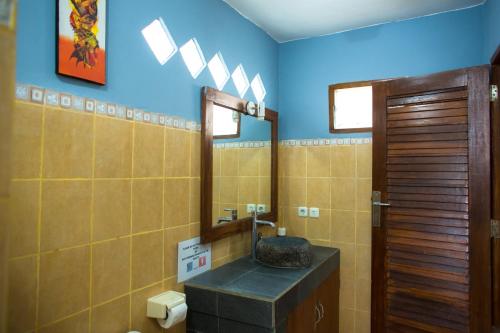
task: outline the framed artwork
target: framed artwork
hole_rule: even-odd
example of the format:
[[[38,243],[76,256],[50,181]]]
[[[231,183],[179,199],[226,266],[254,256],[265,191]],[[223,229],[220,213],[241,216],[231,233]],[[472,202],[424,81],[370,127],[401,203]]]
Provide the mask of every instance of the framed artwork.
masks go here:
[[[80,79],[102,85],[106,85],[106,0],[57,0],[57,41],[56,39],[57,51],[56,70],[58,74]]]

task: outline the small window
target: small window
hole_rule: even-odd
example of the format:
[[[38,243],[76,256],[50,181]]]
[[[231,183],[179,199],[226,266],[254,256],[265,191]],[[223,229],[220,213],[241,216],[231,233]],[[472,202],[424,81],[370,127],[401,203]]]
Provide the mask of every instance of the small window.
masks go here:
[[[372,128],[372,81],[364,81],[361,82],[337,84],[329,86],[330,112],[330,133],[370,132]]]
[[[196,79],[206,66],[206,61],[202,51],[196,39],[192,38],[185,44],[180,48],[180,52],[187,67],[193,78]]]
[[[237,111],[214,104],[213,113],[213,133],[214,139],[219,139],[240,138],[240,128],[241,114]]]
[[[267,93],[260,75],[261,74],[257,74],[254,78],[251,83],[251,87],[254,95],[257,100],[259,103],[263,101]]]
[[[218,90],[222,90],[229,79],[230,75],[229,71],[220,52],[218,52],[208,63],[209,70],[216,85]]]
[[[163,65],[176,53],[177,47],[168,29],[162,19],[156,19],[143,29],[142,33],[149,46],[160,64]]]

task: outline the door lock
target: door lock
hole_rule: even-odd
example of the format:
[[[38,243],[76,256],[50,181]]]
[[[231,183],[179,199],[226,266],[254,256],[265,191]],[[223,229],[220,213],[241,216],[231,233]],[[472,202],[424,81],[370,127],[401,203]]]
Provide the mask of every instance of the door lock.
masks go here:
[[[388,203],[385,203],[381,202],[381,192],[379,191],[373,191],[372,194],[372,227],[380,227],[381,225],[381,207],[388,207],[392,206]]]

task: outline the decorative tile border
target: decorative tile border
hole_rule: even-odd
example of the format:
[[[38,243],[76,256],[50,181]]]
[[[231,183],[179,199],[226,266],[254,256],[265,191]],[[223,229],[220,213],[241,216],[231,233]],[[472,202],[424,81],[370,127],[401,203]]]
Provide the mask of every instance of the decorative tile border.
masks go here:
[[[118,118],[143,123],[148,123],[156,125],[188,130],[193,131],[201,131],[201,124],[193,121],[189,121],[183,118],[175,116],[171,116],[161,113],[155,113],[143,110],[97,100],[90,98],[86,98],[26,84],[17,83],[15,92],[17,100],[58,107],[69,109],[80,112],[93,113],[103,116]]]
[[[280,145],[287,146],[314,146],[337,145],[341,145],[364,144],[368,144],[372,143],[372,138],[341,138],[337,139],[313,139],[291,140],[284,140],[280,141]]]
[[[215,142],[214,147],[219,149],[230,148],[255,148],[270,147],[271,145],[271,141],[246,141],[244,142],[236,142],[216,143]]]

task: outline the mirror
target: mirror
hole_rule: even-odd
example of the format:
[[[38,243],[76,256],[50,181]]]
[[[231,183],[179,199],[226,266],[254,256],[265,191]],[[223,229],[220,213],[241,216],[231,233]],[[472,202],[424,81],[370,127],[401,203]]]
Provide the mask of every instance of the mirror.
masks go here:
[[[259,218],[273,221],[277,221],[277,113],[267,108],[265,118],[261,120],[246,112],[247,101],[210,88],[204,88],[202,99],[202,163],[201,234],[202,242],[217,240],[251,228],[250,220],[254,210],[257,210]]]

